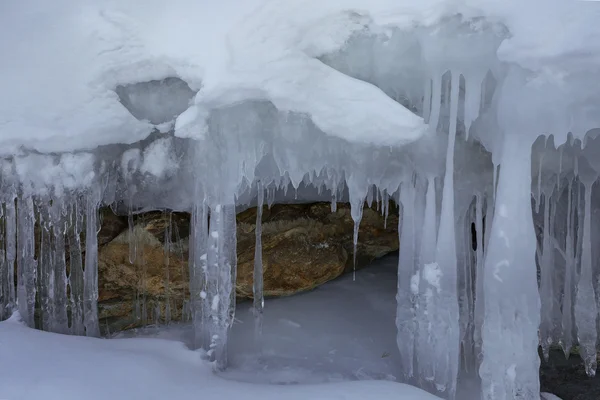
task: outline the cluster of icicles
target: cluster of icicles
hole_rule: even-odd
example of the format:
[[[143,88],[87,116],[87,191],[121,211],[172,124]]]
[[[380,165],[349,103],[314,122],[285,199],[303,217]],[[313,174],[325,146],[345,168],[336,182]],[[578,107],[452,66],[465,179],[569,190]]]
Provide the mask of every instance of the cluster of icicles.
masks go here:
[[[483,399],[539,398],[538,349],[540,341],[546,357],[552,344],[559,343],[567,354],[578,344],[589,375],[596,373],[597,315],[600,293],[592,249],[592,187],[598,176],[578,141],[541,151],[550,159],[561,159],[547,168],[541,156],[539,174],[534,179],[534,206],[532,211],[531,146],[521,144],[518,135],[505,133],[499,166],[489,161],[489,177],[485,171],[456,169],[462,162],[468,167],[470,161],[455,157],[469,138],[456,140],[459,122],[467,121],[466,132],[483,107],[481,85],[471,85],[468,79],[465,99],[459,93],[465,87],[460,74],[452,74],[450,81],[435,78],[426,85],[423,115],[446,145],[445,166],[441,172],[417,165],[399,170],[394,179],[373,178],[365,168],[351,169],[351,163],[341,170],[329,166],[308,171],[289,171],[277,180],[256,176],[239,186],[251,191],[257,202],[254,307],[256,314],[256,337],[260,342],[264,303],[262,284],[261,219],[263,204],[275,202],[275,187],[287,188],[290,183],[312,185],[331,194],[332,210],[347,188],[355,223],[354,242],[358,241],[363,205],[378,200],[384,214],[391,198],[401,207],[397,308],[398,344],[406,379],[454,398],[459,369],[479,369]],[[0,214],[0,318],[6,318],[17,308],[28,326],[75,335],[100,336],[98,313],[98,210],[106,196],[101,185],[52,197],[27,194],[9,179],[3,180]],[[236,266],[236,196],[216,179],[198,180],[192,210],[189,263],[191,296],[189,300],[195,335],[195,347],[204,349],[220,368],[227,366],[227,335],[234,319]],[[212,173],[225,170],[225,161],[212,165]],[[204,156],[217,151],[203,142]],[[223,157],[240,155],[233,150],[218,152]],[[303,177],[291,180],[290,175]]]

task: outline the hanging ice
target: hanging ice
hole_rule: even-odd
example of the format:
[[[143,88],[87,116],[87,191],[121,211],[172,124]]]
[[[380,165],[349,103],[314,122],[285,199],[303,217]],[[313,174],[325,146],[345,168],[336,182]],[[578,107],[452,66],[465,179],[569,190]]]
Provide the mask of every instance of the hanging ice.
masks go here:
[[[264,304],[263,283],[262,243],[262,218],[264,202],[264,188],[262,182],[258,180],[257,185],[257,201],[255,233],[255,254],[253,278],[253,303],[255,315],[255,338],[258,348],[260,349],[262,337],[263,313]]]
[[[535,257],[536,241],[533,228],[530,196],[531,190],[531,177],[521,171],[529,171],[531,167],[531,149],[521,143],[517,134],[508,132],[504,138],[502,169],[499,176],[495,210],[485,263],[484,280],[485,314],[482,332],[482,342],[483,358],[480,369],[483,398],[487,400],[510,399],[516,398],[529,399],[539,398],[539,360],[537,352],[540,302],[537,284]]]

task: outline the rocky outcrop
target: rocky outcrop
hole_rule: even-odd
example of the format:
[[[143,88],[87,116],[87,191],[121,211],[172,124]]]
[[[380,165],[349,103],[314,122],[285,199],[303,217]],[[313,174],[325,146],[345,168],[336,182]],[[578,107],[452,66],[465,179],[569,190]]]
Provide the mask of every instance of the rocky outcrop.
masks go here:
[[[101,323],[105,331],[113,332],[150,323],[187,319],[186,300],[188,296],[188,258],[190,222],[188,214],[152,212],[134,217],[133,229],[126,228],[99,249],[99,308]],[[339,204],[336,212],[332,213],[329,203],[278,205],[263,210],[262,231],[264,282],[264,296],[288,296],[312,289],[354,268],[353,247],[353,223],[348,205]],[[356,267],[361,269],[375,259],[398,249],[397,213],[390,213],[385,226],[384,218],[378,211],[365,207],[360,228]],[[241,300],[252,297],[255,239],[256,207],[238,214],[237,233],[238,269],[236,287],[237,296]]]

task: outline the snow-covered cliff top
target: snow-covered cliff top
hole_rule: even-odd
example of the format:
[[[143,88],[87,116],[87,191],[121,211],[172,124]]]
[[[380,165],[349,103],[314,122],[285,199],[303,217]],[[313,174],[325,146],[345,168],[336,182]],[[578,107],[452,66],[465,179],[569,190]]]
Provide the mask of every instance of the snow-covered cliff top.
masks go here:
[[[0,17],[0,153],[13,154],[22,148],[46,152],[74,151],[112,143],[133,143],[146,137],[158,124],[160,130],[171,130],[174,116],[184,112],[176,124],[176,135],[197,138],[205,134],[204,119],[213,108],[250,99],[271,101],[278,109],[308,114],[321,131],[350,141],[402,146],[421,137],[427,127],[421,118],[390,98],[377,87],[333,70],[318,58],[337,52],[356,34],[390,37],[395,31],[417,32],[424,27],[435,27],[445,18],[461,14],[475,32],[482,24],[506,28],[508,32],[496,32],[502,43],[481,42],[481,46],[462,45],[460,37],[448,37],[444,44],[421,54],[420,64],[424,70],[447,69],[453,60],[467,60],[458,67],[488,68],[490,64],[481,57],[497,54],[497,60],[522,66],[572,99],[577,97],[579,80],[568,80],[573,76],[592,76],[600,62],[600,4],[593,2],[558,0],[426,0],[399,2],[395,0],[219,0],[174,0],[170,1],[152,0],[58,0],[50,2],[39,0],[4,0]],[[188,84],[163,84],[159,92],[129,90],[119,86],[177,76]],[[142,109],[135,118],[121,103],[128,96],[130,103]]]

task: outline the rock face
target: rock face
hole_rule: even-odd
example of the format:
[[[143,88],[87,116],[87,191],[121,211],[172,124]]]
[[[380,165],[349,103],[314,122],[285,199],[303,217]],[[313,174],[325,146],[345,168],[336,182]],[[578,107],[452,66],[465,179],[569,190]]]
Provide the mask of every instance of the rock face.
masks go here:
[[[123,231],[99,249],[99,309],[102,326],[105,332],[113,332],[150,323],[187,319],[189,234],[190,223],[188,214],[152,212],[135,217],[132,230],[125,226]],[[332,213],[329,202],[297,205],[277,205],[263,210],[262,231],[264,283],[265,297],[286,296],[310,290],[353,269],[353,225],[349,205],[339,204],[336,212]],[[379,212],[365,206],[360,229],[355,268],[363,268],[375,259],[398,249],[397,213],[390,213],[384,228],[384,219]],[[252,297],[255,239],[256,208],[252,208],[237,215],[238,237],[238,269],[236,291],[240,300]]]

